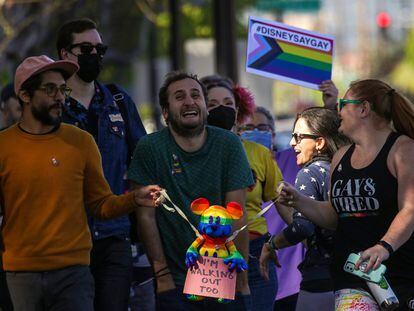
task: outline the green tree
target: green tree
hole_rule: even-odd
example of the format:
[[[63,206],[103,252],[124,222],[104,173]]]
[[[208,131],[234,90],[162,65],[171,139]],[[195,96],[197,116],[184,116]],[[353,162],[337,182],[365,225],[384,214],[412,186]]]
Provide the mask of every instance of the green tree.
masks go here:
[[[403,55],[400,60],[390,74],[389,77],[391,81],[394,85],[407,93],[410,98],[414,98],[414,83],[412,82],[412,78],[414,75],[414,29],[411,29],[407,36],[405,45],[403,51]]]
[[[109,47],[105,60],[105,68],[101,76],[103,81],[115,80],[120,83],[126,85],[131,80],[132,72],[131,64],[133,60],[147,58],[149,53],[158,56],[168,56],[170,35],[171,20],[168,9],[169,0],[124,0],[120,1],[112,0],[0,0],[0,67],[6,71],[0,72],[0,79],[10,80],[16,66],[21,60],[30,55],[46,54],[56,58],[55,43],[57,30],[63,22],[74,18],[87,17],[97,21],[104,41]],[[183,41],[190,38],[211,38],[213,34],[213,19],[212,0],[182,0],[181,12],[182,32]],[[245,8],[254,5],[257,0],[236,0],[237,28],[238,35],[244,37],[246,33],[245,25],[239,21]],[[152,25],[156,26],[157,38],[156,50],[148,52],[147,48],[149,32]]]

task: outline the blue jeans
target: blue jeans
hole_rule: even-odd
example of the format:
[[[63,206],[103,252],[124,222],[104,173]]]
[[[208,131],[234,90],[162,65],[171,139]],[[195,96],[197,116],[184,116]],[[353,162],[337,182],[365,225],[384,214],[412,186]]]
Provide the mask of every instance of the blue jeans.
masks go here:
[[[269,281],[267,281],[260,275],[259,260],[262,248],[264,244],[268,239],[268,234],[250,241],[249,250],[248,280],[252,299],[252,303],[255,311],[269,311],[273,310],[273,305],[277,292],[277,279],[275,267],[272,261],[269,264]]]
[[[6,272],[7,281],[11,297],[15,311],[39,311],[48,310],[71,311],[75,310],[80,311],[93,311],[94,283],[88,267],[78,265],[56,270],[37,272]]]
[[[183,293],[183,287],[178,287],[178,288],[165,292],[157,294],[156,301],[156,310],[159,311],[169,310],[170,311],[212,311],[216,310],[225,311],[248,311],[252,310],[250,295],[241,295],[240,293],[236,293],[236,296],[234,301],[228,304],[223,304],[219,303],[214,299],[209,299],[207,298],[201,301],[195,302],[188,300]]]
[[[124,311],[128,310],[128,305],[130,290],[132,271],[132,258],[130,240],[124,236],[114,236],[94,241],[91,253],[91,264],[90,269],[95,281],[95,295],[94,306],[96,311],[101,311],[105,310],[112,311]]]
[[[132,284],[131,289],[129,305],[129,311],[155,311],[155,295],[154,290],[153,281],[154,280],[150,279],[140,284],[137,282]]]

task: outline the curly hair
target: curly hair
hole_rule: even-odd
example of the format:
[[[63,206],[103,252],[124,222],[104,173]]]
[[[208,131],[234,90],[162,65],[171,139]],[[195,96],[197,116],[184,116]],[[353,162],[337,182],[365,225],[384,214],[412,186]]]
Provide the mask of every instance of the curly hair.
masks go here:
[[[207,92],[206,88],[202,82],[198,79],[197,75],[196,75],[182,71],[172,71],[168,73],[167,73],[165,77],[165,79],[158,93],[159,103],[162,109],[168,109],[168,88],[172,83],[186,79],[191,79],[197,82],[200,86],[205,100],[207,99]]]

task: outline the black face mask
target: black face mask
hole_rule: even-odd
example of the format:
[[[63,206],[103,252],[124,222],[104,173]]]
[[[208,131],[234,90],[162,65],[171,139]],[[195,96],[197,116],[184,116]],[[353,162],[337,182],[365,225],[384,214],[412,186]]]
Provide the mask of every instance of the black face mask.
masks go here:
[[[214,126],[222,128],[230,131],[235,123],[236,112],[234,108],[221,105],[219,105],[219,106],[209,111],[209,114],[207,120],[208,124]]]
[[[80,68],[79,69],[77,73],[79,77],[79,78],[86,82],[91,82],[97,79],[98,76],[102,68],[102,56],[98,54],[79,54],[78,57],[78,64]]]

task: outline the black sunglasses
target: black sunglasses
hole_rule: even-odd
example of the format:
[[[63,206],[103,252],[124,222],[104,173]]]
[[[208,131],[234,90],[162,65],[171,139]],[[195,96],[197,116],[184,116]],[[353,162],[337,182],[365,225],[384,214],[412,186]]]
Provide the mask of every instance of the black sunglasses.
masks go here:
[[[80,43],[72,44],[66,49],[70,51],[73,49],[79,46],[81,54],[91,54],[91,53],[95,47],[97,54],[101,55],[101,56],[105,54],[108,48],[106,45],[99,43],[95,45],[91,44],[92,43],[82,42],[84,43]]]
[[[316,139],[320,137],[320,136],[312,134],[296,133],[292,133],[292,138],[295,140],[296,144],[299,144],[303,139],[307,138],[312,139]]]

